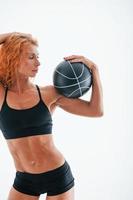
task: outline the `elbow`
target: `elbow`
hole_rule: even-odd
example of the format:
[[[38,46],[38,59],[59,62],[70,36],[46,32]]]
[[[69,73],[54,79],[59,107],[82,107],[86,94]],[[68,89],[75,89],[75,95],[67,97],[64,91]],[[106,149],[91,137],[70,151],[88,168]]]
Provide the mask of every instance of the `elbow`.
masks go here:
[[[103,110],[98,110],[94,112],[93,113],[93,117],[102,117],[104,114]]]
[[[97,117],[101,117],[105,114],[103,113],[105,112],[101,111],[97,113],[96,116]]]
[[[104,111],[103,106],[98,107],[94,106],[90,106],[89,112],[88,112],[87,116],[90,117],[102,117],[104,115]]]
[[[102,117],[104,114],[104,112],[102,108],[100,109],[98,109],[95,114],[96,117]]]
[[[90,113],[90,112],[85,116],[91,117],[95,117],[93,118],[98,117],[102,117],[104,115],[103,111],[99,111],[95,112],[94,111]]]
[[[94,114],[95,116],[93,117],[102,117],[104,115],[104,111],[103,106],[104,105],[100,106],[94,109],[95,110]]]

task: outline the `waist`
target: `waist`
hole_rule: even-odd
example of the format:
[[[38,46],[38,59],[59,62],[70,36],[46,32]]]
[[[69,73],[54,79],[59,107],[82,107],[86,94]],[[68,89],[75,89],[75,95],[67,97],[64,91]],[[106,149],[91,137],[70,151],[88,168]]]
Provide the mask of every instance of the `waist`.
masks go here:
[[[8,140],[8,143],[9,149],[13,157],[15,165],[17,171],[32,173],[39,173],[43,172],[48,171],[57,167],[64,163],[65,159],[61,152],[57,149],[53,142],[53,140],[52,135],[48,135],[50,134],[46,135],[42,135],[34,136],[12,140]]]
[[[57,168],[63,164],[65,160],[64,156],[59,152],[55,151],[54,153],[49,153],[49,155],[46,155],[44,152],[42,155],[34,157],[34,159],[31,155],[28,160],[24,155],[22,159],[21,157],[19,160],[14,159],[16,171],[19,171],[29,173],[43,173],[53,169]]]

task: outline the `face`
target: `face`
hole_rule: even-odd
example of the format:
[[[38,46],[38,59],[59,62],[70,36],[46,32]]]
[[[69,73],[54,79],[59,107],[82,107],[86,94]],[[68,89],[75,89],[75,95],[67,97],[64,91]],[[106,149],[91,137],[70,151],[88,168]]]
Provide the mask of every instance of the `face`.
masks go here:
[[[18,69],[19,76],[20,75],[26,77],[35,77],[38,71],[39,66],[40,64],[38,55],[37,46],[30,44],[32,45],[25,45],[22,52],[20,66]]]

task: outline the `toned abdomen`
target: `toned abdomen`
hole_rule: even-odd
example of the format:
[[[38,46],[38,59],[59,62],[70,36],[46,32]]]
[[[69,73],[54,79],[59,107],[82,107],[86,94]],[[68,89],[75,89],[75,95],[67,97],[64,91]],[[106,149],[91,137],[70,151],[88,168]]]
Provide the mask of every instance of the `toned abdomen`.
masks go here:
[[[23,171],[33,173],[39,173],[51,170],[56,168],[62,165],[63,164],[65,159],[64,159],[63,155],[59,151],[54,144],[53,139],[51,134],[46,134],[48,135],[40,135],[27,137],[9,140],[7,140],[7,143],[9,147],[9,149],[13,157],[15,165],[17,171]]]

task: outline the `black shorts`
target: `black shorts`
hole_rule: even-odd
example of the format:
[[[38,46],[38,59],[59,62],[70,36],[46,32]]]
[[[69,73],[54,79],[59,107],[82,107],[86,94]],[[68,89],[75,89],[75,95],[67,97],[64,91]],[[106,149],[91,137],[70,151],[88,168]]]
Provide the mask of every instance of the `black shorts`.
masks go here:
[[[17,171],[13,186],[16,190],[22,193],[35,196],[39,196],[42,194],[47,193],[48,196],[51,196],[60,194],[65,192],[72,188],[74,185],[74,179],[69,165],[66,160],[65,163],[61,166],[53,170],[48,171],[43,173],[35,174],[25,172],[21,172]]]

